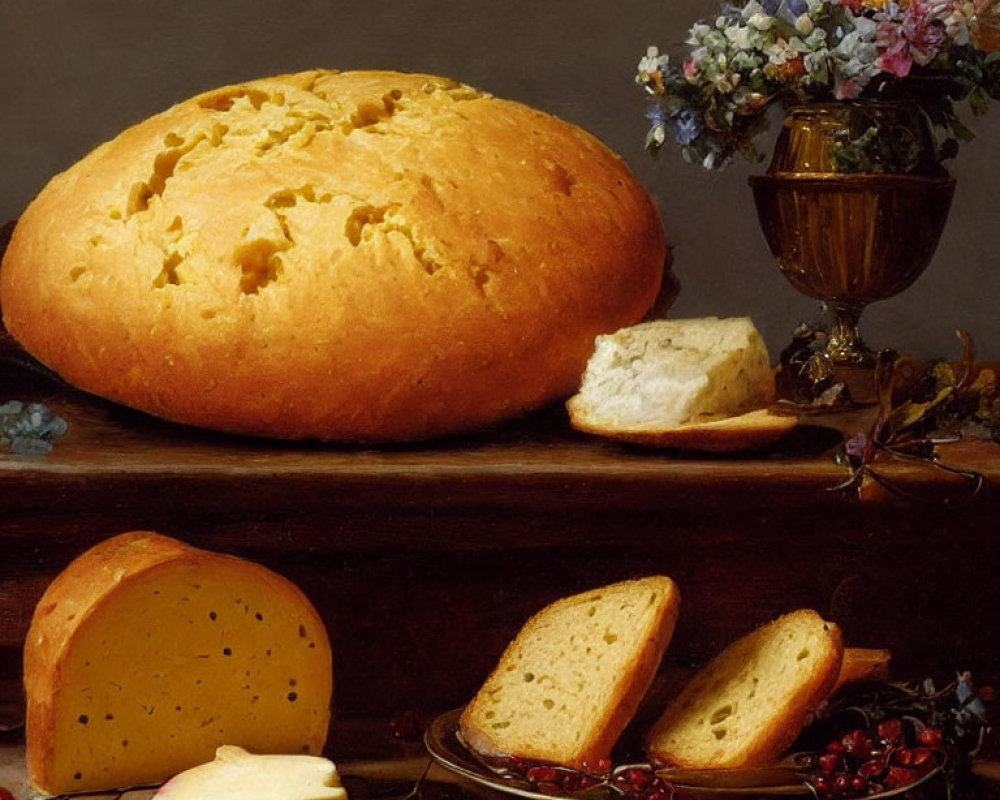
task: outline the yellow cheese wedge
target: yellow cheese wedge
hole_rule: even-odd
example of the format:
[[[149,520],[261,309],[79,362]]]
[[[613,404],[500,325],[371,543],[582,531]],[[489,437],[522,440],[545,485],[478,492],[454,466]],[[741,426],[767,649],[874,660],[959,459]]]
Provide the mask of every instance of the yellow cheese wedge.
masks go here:
[[[202,550],[153,533],[132,532],[109,539],[81,555],[52,582],[36,608],[25,645],[24,670],[27,701],[27,756],[29,784],[50,794],[150,785],[212,759],[219,745],[237,745],[256,752],[319,754],[326,740],[333,683],[331,649],[323,623],[308,599],[291,582],[259,565],[244,560]]]
[[[222,746],[217,750],[215,760],[188,770],[168,781],[154,796],[153,800],[347,800],[346,791],[342,788],[334,764],[327,759],[314,756],[290,755],[253,755],[241,748],[233,746]]]

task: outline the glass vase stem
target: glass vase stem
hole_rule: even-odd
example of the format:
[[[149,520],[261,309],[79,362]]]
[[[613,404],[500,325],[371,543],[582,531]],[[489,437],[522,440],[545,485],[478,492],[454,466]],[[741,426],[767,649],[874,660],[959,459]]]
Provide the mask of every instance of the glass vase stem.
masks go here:
[[[866,366],[874,363],[875,357],[873,352],[866,347],[862,340],[859,329],[859,321],[864,308],[864,304],[857,304],[830,302],[827,306],[832,319],[826,351],[827,355],[835,365],[850,366]]]

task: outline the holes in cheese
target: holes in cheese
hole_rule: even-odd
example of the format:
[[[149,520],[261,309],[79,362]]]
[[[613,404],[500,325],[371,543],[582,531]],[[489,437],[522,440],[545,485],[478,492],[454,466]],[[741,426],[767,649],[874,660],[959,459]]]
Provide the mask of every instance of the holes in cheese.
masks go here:
[[[239,747],[223,746],[218,749],[215,760],[183,772],[164,785],[154,796],[154,800],[286,800],[347,800],[346,791],[342,788],[334,764],[325,758],[296,755],[252,755]]]
[[[52,582],[35,611],[25,648],[25,685],[27,696],[27,753],[30,784],[49,793],[101,790],[153,783],[211,759],[219,745],[227,744],[267,753],[320,753],[326,738],[332,690],[331,651],[323,623],[305,596],[289,581],[254,563],[193,548],[158,534],[135,532],[111,538],[83,554]]]

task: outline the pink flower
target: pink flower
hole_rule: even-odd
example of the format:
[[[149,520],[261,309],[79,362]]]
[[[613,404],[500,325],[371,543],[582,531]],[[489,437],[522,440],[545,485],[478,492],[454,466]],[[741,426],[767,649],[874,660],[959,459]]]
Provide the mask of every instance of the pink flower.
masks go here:
[[[893,21],[883,20],[878,25],[876,42],[882,53],[875,63],[882,69],[898,77],[906,77],[909,73],[913,60],[911,56],[909,43],[903,34],[902,27]]]
[[[693,58],[687,58],[683,63],[683,74],[685,78],[690,81],[694,80],[697,77],[698,71]]]
[[[834,95],[837,100],[847,100],[859,97],[863,89],[862,85],[856,81],[838,75],[835,80]]]
[[[914,1],[902,12],[893,5],[883,14],[877,15],[876,43],[881,52],[877,65],[882,69],[899,77],[907,77],[913,64],[925,65],[931,62],[945,44],[946,32],[942,24],[930,13],[931,7],[929,3]]]

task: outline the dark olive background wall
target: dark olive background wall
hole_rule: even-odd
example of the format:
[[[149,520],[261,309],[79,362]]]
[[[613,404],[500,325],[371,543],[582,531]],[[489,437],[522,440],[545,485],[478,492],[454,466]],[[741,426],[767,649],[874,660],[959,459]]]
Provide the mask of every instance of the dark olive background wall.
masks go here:
[[[0,221],[15,217],[51,176],[124,127],[200,91],[234,81],[309,68],[383,68],[439,73],[532,105],[587,128],[623,155],[657,199],[675,249],[675,271],[683,287],[672,316],[751,314],[776,354],[798,321],[816,319],[819,307],[787,286],[771,260],[758,228],[745,178],[761,168],[738,163],[718,174],[685,164],[674,150],[654,162],[644,151],[644,99],[633,83],[634,67],[648,44],[677,45],[694,19],[715,13],[715,0],[213,0],[0,0]],[[930,270],[902,297],[873,306],[862,324],[869,343],[929,356],[957,355],[956,327],[971,331],[983,357],[1000,358],[999,279],[995,273],[1000,239],[1000,203],[997,199],[1000,105],[990,117],[968,121],[980,135],[950,167],[959,182],[951,220]]]

